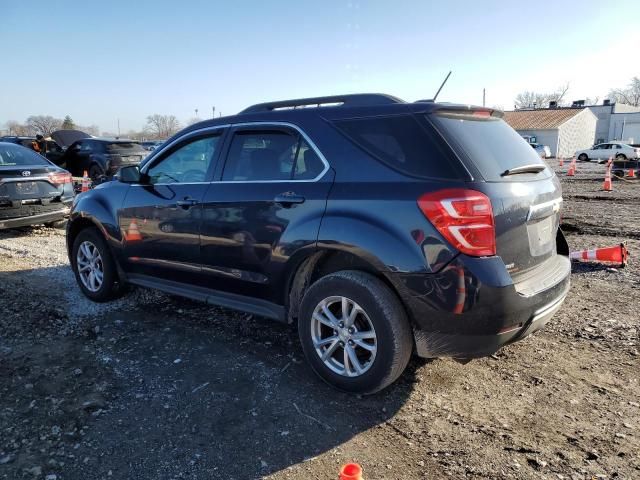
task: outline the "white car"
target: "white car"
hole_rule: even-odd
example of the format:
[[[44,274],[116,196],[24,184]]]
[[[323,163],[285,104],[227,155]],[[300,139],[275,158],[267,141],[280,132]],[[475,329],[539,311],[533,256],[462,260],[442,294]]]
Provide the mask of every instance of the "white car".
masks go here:
[[[549,146],[536,143],[529,143],[540,156],[542,158],[546,159],[551,158],[551,151]]]
[[[612,157],[619,161],[629,159],[636,159],[640,158],[640,148],[636,148],[624,143],[614,142],[607,142],[592,146],[592,149],[580,150],[575,153],[575,157],[579,160],[583,161],[596,160],[606,160]]]

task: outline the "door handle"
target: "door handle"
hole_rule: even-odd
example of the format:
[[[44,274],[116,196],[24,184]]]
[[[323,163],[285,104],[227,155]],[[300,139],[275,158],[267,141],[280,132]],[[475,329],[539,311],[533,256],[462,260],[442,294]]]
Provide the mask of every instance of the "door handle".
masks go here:
[[[306,197],[299,195],[294,192],[285,192],[278,195],[274,198],[274,202],[280,204],[284,206],[289,206],[295,204],[299,204],[304,203]]]
[[[198,201],[187,197],[182,200],[180,200],[176,201],[176,205],[185,209],[187,209],[200,203]]]

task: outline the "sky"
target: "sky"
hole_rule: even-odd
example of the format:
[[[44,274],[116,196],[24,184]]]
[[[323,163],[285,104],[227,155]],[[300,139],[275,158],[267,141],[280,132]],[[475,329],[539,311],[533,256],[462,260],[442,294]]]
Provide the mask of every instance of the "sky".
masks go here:
[[[239,1],[92,0],[22,1],[0,0],[0,129],[10,120],[24,121],[30,115],[70,116],[79,125],[98,125],[102,131],[117,132],[118,120],[122,133],[143,128],[147,114],[174,114],[183,124],[193,117],[209,118],[215,105],[216,114],[231,115],[250,105],[264,101],[347,93],[384,92],[412,101],[432,97],[449,70],[454,72],[437,100],[482,105],[482,90],[486,88],[486,105],[511,110],[516,94],[524,90],[551,91],[569,82],[568,100],[605,96],[610,88],[627,86],[631,77],[640,75],[640,40],[616,28],[625,22],[624,13],[637,12],[637,0],[603,1],[537,1],[449,0],[443,3],[420,0],[326,0],[314,2],[301,0]]]

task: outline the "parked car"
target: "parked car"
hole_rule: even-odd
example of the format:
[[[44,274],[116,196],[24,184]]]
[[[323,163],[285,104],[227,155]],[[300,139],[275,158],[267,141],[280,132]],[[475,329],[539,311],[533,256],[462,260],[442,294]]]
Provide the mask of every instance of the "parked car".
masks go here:
[[[530,143],[530,144],[535,151],[539,154],[541,158],[545,158],[546,159],[551,158],[551,151],[549,147],[549,146],[536,143]]]
[[[67,227],[68,253],[79,287],[88,298],[100,302],[116,298],[127,283],[151,288],[296,324],[307,362],[323,380],[342,390],[372,394],[390,384],[403,372],[413,352],[422,357],[452,357],[462,360],[485,356],[542,328],[560,307],[568,292],[570,272],[567,244],[559,227],[559,211],[562,199],[559,180],[527,143],[501,119],[502,113],[486,108],[428,102],[407,103],[387,95],[361,94],[257,104],[234,116],[209,120],[182,130],[137,166],[123,167],[115,179],[79,196]]]
[[[592,146],[592,149],[580,150],[575,153],[576,158],[581,161],[598,160],[607,160],[612,157],[619,161],[629,159],[636,159],[640,158],[640,148],[636,148],[626,144],[618,142],[607,142]]]
[[[82,176],[86,170],[94,184],[110,179],[121,166],[137,164],[143,160],[148,153],[139,143],[131,140],[102,138],[95,138],[91,137],[75,141],[69,146],[61,159],[62,164],[76,177]]]
[[[53,140],[47,138],[47,151],[45,157],[58,166],[60,163],[60,159],[64,152],[64,149]],[[0,142],[5,142],[17,144],[31,149],[32,142],[36,141],[36,137],[26,136],[4,136],[0,138]]]
[[[143,146],[142,147],[149,151],[152,151],[159,147],[163,142],[161,141],[143,141],[139,143]]]
[[[0,142],[0,229],[40,224],[53,225],[68,216],[74,195],[70,174],[34,151],[14,143]]]

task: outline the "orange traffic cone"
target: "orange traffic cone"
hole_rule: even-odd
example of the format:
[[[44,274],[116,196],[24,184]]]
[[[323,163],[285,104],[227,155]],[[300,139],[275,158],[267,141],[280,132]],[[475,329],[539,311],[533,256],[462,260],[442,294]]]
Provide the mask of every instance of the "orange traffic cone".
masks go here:
[[[612,187],[611,168],[611,162],[609,162],[607,166],[603,187],[603,190],[608,191],[612,191]]]
[[[559,166],[562,167],[564,166],[564,159],[563,157],[559,157]]]
[[[89,183],[90,181],[87,170],[84,170],[83,175],[81,188],[81,192],[85,192],[89,190]]]
[[[584,261],[598,261],[603,262],[618,263],[620,267],[626,266],[629,255],[624,243],[616,246],[571,252],[569,257],[573,260]]]
[[[341,468],[339,476],[339,480],[363,480],[362,473],[362,469],[360,465],[356,463],[350,463],[345,465]]]
[[[571,162],[569,166],[569,168],[567,172],[567,176],[575,176],[576,168],[576,162],[574,157]]]
[[[125,240],[129,242],[133,242],[142,240],[142,236],[139,230],[138,225],[135,219],[132,219],[128,230],[125,234]]]
[[[636,176],[634,168],[630,168],[628,172],[628,178],[636,178]]]

